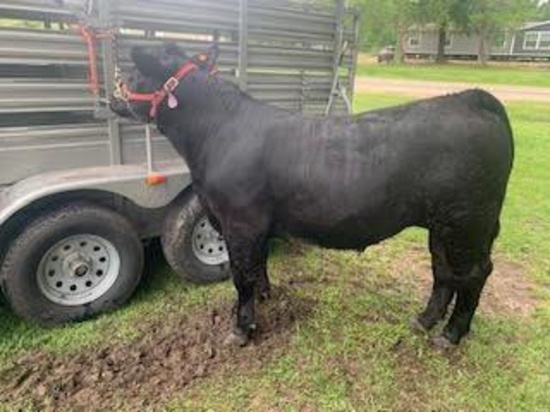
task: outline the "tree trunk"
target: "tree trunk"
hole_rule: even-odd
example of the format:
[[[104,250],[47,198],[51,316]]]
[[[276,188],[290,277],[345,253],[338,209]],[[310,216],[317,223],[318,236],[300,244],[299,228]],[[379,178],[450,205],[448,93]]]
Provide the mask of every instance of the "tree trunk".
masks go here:
[[[482,29],[479,31],[479,48],[477,56],[477,61],[481,66],[486,66],[489,59],[490,47],[491,42],[490,37],[490,32],[489,28],[485,26],[480,28]]]
[[[487,30],[481,30],[479,36],[479,42],[478,59],[478,63],[483,66],[486,66],[488,61],[489,54],[487,45],[489,43]]]
[[[407,37],[407,32],[406,28],[404,24],[398,23],[397,28],[397,37],[395,53],[395,57],[394,59],[396,63],[401,64],[405,63],[405,49],[404,45]]]
[[[436,63],[442,63],[446,62],[445,47],[447,35],[447,25],[446,23],[442,23],[439,27],[438,32],[438,47],[436,57],[435,59]]]

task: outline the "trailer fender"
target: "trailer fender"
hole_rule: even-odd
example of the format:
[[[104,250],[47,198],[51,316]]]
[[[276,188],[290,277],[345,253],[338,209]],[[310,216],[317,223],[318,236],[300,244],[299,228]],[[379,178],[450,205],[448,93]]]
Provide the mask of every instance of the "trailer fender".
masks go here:
[[[158,208],[168,205],[183,190],[191,184],[191,177],[188,169],[181,161],[174,161],[156,166],[156,177],[152,178],[148,173],[145,165],[121,165],[76,169],[38,174],[0,190],[0,227],[19,211],[25,208],[41,198],[63,193],[80,190],[96,190],[118,194],[145,208]]]

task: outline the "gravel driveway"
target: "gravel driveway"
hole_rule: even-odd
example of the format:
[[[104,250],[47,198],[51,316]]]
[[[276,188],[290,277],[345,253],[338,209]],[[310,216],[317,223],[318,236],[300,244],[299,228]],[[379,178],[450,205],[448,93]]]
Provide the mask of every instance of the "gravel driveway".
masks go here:
[[[490,92],[500,99],[506,101],[523,101],[546,102],[550,103],[550,88],[540,87],[531,87],[500,85],[493,85],[465,83],[423,81],[381,78],[374,78],[361,76],[356,78],[355,89],[356,92],[364,92],[385,93],[405,95],[421,98],[432,97],[444,94],[456,92],[475,87],[482,88]]]

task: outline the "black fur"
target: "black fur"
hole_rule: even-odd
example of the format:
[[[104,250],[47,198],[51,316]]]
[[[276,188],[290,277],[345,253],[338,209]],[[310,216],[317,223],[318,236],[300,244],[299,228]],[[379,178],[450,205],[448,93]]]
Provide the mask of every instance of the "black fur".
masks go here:
[[[513,161],[512,133],[505,110],[498,100],[480,89],[352,116],[308,118],[261,103],[241,92],[232,84],[210,76],[205,70],[198,70],[183,80],[176,92],[180,105],[172,111],[163,103],[156,121],[159,129],[186,160],[192,173],[194,188],[211,217],[222,231],[228,246],[238,297],[237,332],[246,337],[255,329],[254,292],[260,281],[264,294],[270,291],[266,273],[267,240],[277,234],[288,234],[304,238],[328,248],[362,250],[411,226],[429,229],[434,278],[433,292],[426,309],[415,323],[428,330],[443,318],[450,302],[456,295],[456,306],[439,342],[457,344],[468,331],[485,281],[492,269],[491,248],[499,227],[499,218]],[[156,57],[136,49],[132,55],[137,68],[130,86],[146,93],[159,86],[188,58],[178,48],[156,50]],[[131,107],[146,122],[148,105],[141,104]],[[128,115],[124,102],[113,101],[113,110],[122,115]]]

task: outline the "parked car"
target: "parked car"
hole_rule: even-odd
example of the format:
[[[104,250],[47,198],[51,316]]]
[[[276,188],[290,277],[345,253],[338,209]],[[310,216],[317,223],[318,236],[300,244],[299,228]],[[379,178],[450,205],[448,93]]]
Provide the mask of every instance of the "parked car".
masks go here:
[[[380,50],[377,57],[378,63],[388,63],[393,62],[393,61],[395,57],[395,46],[386,46]]]

